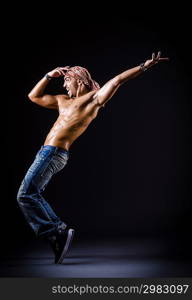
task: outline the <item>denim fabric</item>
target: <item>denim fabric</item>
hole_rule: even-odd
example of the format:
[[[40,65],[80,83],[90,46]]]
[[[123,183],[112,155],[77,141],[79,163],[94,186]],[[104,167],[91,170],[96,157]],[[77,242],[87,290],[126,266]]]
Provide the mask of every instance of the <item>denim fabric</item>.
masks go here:
[[[29,169],[26,174],[22,182],[17,195],[17,200],[20,207],[27,221],[35,233],[39,237],[48,237],[53,235],[57,232],[65,229],[67,225],[63,222],[60,219],[54,212],[53,210],[46,200],[43,198],[42,193],[49,182],[53,175],[62,170],[67,163],[69,156],[69,152],[58,147],[47,145],[41,147],[36,156],[34,161]]]

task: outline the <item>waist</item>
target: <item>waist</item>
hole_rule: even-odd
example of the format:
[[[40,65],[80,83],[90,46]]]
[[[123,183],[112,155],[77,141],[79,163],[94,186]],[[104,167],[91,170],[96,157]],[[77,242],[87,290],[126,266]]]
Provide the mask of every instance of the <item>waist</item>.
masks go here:
[[[49,145],[42,145],[41,148],[41,150],[44,149],[50,150],[56,153],[56,152],[59,153],[57,152],[62,153],[69,155],[69,150],[67,150],[63,148],[57,146]]]

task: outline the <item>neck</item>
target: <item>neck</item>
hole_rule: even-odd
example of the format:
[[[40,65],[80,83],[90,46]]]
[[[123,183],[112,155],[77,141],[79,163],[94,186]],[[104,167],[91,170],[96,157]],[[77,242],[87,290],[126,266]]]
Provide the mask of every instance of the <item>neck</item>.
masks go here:
[[[80,89],[78,89],[76,94],[75,98],[82,96],[90,92],[90,89],[86,86],[85,85]]]

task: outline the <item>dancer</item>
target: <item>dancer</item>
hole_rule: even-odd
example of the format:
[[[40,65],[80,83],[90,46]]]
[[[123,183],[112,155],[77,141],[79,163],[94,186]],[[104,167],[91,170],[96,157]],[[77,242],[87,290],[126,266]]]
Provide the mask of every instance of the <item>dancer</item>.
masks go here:
[[[34,161],[25,176],[18,191],[17,200],[20,207],[28,223],[35,233],[37,237],[46,239],[51,245],[54,252],[56,264],[61,264],[71,244],[74,234],[74,229],[68,227],[55,213],[47,201],[43,198],[42,194],[53,175],[54,175],[64,168],[69,158],[69,150],[73,142],[86,130],[89,125],[96,117],[100,109],[115,93],[121,85],[131,79],[136,77],[156,64],[163,61],[167,61],[169,58],[161,58],[161,53],[156,54],[152,53],[152,58],[137,66],[127,70],[121,73],[110,80],[101,88],[97,82],[92,79],[90,74],[87,69],[79,66],[71,67],[59,67],[49,72],[39,81],[28,95],[30,100],[35,103],[44,107],[58,110],[58,117],[37,154]],[[61,77],[62,75],[64,79],[64,83],[63,87],[67,90],[67,95],[64,94],[54,95],[45,94],[45,89],[51,79]]]

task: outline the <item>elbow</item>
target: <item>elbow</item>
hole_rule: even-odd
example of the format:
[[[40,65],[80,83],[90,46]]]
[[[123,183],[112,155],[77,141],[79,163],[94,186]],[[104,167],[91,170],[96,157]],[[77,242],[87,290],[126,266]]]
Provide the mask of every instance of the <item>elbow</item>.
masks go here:
[[[36,99],[32,94],[33,93],[29,93],[28,96],[29,100],[32,100],[30,101],[35,102],[35,98]]]
[[[29,93],[28,96],[28,97],[32,102],[33,97],[31,93]]]

